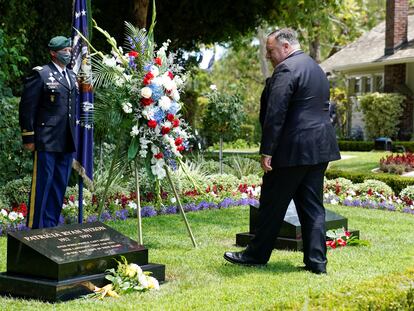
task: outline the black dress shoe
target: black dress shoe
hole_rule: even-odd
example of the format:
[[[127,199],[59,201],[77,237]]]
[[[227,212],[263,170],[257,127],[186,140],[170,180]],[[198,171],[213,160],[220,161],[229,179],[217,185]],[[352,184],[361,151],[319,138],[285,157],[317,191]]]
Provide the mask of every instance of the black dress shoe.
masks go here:
[[[314,269],[308,266],[301,266],[303,267],[299,267],[299,269],[311,272],[315,274],[327,274],[327,273],[326,269]]]
[[[224,259],[234,264],[244,265],[249,266],[261,266],[266,264],[266,262],[261,262],[246,254],[242,251],[243,252],[225,252],[224,255]]]

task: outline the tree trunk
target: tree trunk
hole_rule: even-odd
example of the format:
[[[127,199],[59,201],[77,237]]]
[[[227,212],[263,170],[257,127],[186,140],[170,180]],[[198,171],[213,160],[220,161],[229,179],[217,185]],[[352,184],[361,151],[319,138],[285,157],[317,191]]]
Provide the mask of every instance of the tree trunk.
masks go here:
[[[259,45],[259,58],[261,69],[264,79],[265,79],[271,76],[272,72],[269,67],[269,64],[266,58],[266,45],[267,37],[264,32],[263,28],[259,28],[257,34],[258,39],[260,44]]]
[[[309,54],[318,64],[321,62],[320,51],[320,45],[319,36],[316,36],[313,41],[310,42],[309,47]]]
[[[134,0],[133,3],[133,14],[135,21],[135,25],[139,28],[146,28],[147,24],[147,17],[149,4],[149,0]]]

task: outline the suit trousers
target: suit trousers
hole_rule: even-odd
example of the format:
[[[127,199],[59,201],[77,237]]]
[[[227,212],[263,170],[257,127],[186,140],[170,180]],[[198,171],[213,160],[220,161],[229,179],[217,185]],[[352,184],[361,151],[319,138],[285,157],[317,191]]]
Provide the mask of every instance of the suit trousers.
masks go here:
[[[73,157],[71,153],[36,151],[32,154],[34,155],[33,172],[27,221],[27,226],[34,229],[54,227],[58,225],[63,203],[64,196],[69,179],[72,166]]]
[[[323,191],[324,173],[327,167],[328,163],[321,163],[321,164],[290,167],[276,168],[269,172],[264,174],[261,192],[257,229],[255,236],[248,246],[245,252],[252,257],[263,263],[268,261],[281,227],[289,204],[292,199],[294,200],[301,225],[304,253],[304,264],[310,268],[317,270],[325,270],[327,261],[326,256],[326,244],[325,211],[323,204]]]

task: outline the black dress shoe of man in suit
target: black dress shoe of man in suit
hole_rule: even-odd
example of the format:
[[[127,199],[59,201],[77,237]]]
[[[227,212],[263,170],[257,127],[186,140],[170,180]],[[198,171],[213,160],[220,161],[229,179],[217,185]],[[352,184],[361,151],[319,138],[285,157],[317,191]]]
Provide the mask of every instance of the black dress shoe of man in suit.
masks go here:
[[[224,255],[224,259],[234,264],[244,265],[249,266],[261,266],[266,264],[266,262],[261,262],[252,257],[248,255],[243,251],[239,252],[225,252]]]
[[[315,274],[319,274],[317,275],[323,274],[327,274],[326,268],[317,268],[319,269],[308,267],[310,266],[304,266],[299,268],[302,270],[303,270],[311,272]]]

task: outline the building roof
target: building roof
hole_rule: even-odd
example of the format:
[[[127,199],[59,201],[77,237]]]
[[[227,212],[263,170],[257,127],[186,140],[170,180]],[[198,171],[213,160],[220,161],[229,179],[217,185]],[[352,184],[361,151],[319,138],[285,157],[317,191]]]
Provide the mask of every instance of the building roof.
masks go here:
[[[379,24],[369,31],[364,33],[361,37],[327,59],[320,64],[325,72],[343,71],[357,69],[361,67],[376,67],[380,65],[414,62],[414,15],[408,15],[408,44],[395,51],[393,55],[384,56],[385,42],[385,21]]]

